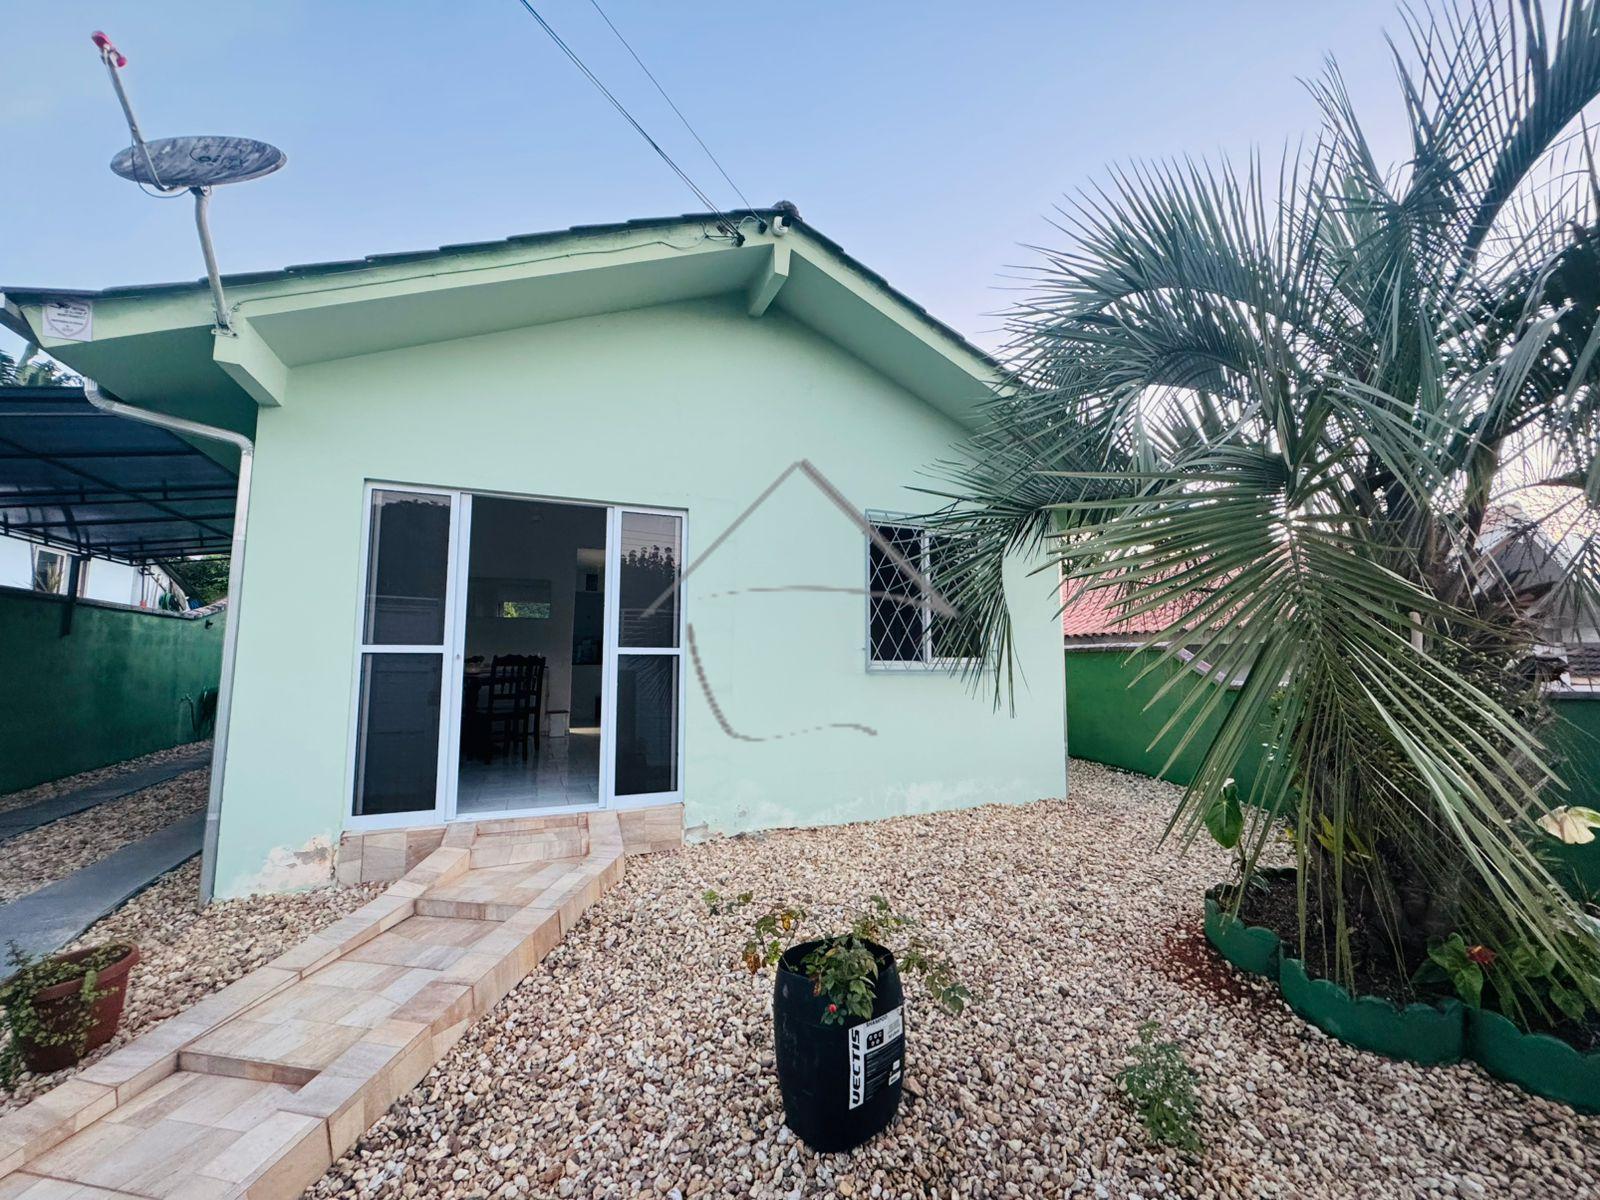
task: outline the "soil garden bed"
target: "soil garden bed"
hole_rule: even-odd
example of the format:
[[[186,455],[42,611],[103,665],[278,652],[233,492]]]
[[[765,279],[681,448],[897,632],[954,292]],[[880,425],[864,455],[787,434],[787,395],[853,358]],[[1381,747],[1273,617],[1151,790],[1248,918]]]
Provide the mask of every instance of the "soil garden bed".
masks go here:
[[[1280,940],[1281,956],[1299,958],[1309,980],[1327,980],[1332,973],[1324,953],[1326,946],[1316,914],[1309,914],[1305,953],[1301,954],[1296,898],[1296,883],[1292,872],[1266,873],[1247,890],[1240,903],[1239,918],[1245,926],[1268,930]],[[1391,957],[1371,950],[1357,959],[1355,995],[1377,997],[1402,1008],[1412,1004],[1437,1004],[1448,998],[1441,992],[1419,993],[1408,977],[1399,974]],[[1558,1038],[1583,1055],[1600,1049],[1600,1020],[1591,1019],[1587,1024],[1565,1020],[1534,1031]],[[1371,946],[1378,939],[1362,937],[1357,929],[1354,944]]]

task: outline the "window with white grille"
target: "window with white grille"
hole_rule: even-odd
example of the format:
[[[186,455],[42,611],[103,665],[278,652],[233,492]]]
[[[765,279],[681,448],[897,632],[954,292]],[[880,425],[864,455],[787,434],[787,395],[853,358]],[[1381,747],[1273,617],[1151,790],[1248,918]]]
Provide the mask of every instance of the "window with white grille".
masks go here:
[[[941,612],[933,597],[938,594],[940,537],[917,525],[869,517],[878,537],[868,539],[867,587],[868,593],[868,666],[877,669],[907,669],[960,666],[979,657],[971,629],[954,617]],[[921,577],[906,570],[908,563]]]

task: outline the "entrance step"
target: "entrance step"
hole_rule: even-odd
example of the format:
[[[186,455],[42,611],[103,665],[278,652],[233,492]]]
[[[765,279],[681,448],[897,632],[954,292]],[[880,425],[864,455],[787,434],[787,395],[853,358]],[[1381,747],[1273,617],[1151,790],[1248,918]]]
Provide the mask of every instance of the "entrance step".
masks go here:
[[[600,812],[528,822],[498,821],[475,826],[453,826],[437,848],[377,899],[244,978],[143,1035],[24,1108],[0,1119],[0,1200],[97,1200],[125,1196],[179,1200],[294,1197],[332,1163],[482,1015],[531,970],[593,903],[622,877],[625,851],[616,814]]]
[[[475,867],[459,880],[435,888],[416,902],[419,915],[431,917],[504,921],[521,909],[533,906],[550,907],[540,901],[570,873],[572,865],[581,859],[560,859],[552,862],[539,861],[521,862],[501,866]]]

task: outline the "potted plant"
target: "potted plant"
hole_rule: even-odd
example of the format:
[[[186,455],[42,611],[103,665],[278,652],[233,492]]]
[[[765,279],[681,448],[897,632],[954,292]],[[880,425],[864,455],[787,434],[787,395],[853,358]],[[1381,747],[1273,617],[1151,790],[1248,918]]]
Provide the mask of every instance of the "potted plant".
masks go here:
[[[114,943],[36,959],[11,943],[11,961],[16,971],[0,985],[0,1005],[4,1010],[12,1037],[0,1053],[0,1080],[9,1085],[21,1066],[42,1075],[71,1066],[92,1050],[109,1041],[118,1026],[125,1001],[129,973],[139,960],[139,950],[131,944]]]
[[[950,963],[932,956],[914,934],[905,938],[898,955],[884,943],[898,939],[915,924],[911,918],[894,912],[885,897],[875,895],[844,932],[829,934],[786,947],[781,935],[796,932],[805,920],[804,911],[792,907],[772,908],[758,916],[740,957],[752,974],[776,965],[774,996],[775,1059],[787,1126],[813,1149],[823,1152],[848,1151],[886,1128],[898,1111],[904,1078],[905,1026],[901,970],[920,976],[931,998],[948,1012],[960,1014],[972,995],[957,979]],[[753,901],[750,892],[726,901],[712,891],[704,896],[713,914],[745,908]]]

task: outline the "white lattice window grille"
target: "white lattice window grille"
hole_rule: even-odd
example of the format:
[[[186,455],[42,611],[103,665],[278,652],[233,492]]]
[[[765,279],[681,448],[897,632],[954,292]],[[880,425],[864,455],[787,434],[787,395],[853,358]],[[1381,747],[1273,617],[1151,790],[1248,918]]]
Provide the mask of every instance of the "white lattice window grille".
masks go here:
[[[978,658],[969,630],[954,618],[940,614],[934,602],[939,576],[939,536],[913,523],[869,513],[868,518],[879,539],[867,538],[867,649],[869,670],[896,670],[961,668]],[[889,546],[922,575],[921,580],[907,571],[884,547]]]

